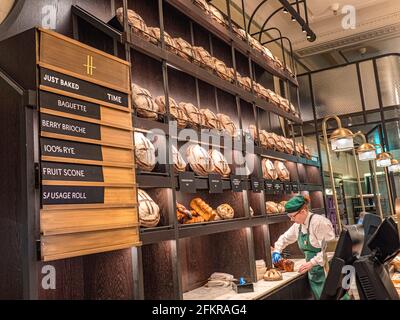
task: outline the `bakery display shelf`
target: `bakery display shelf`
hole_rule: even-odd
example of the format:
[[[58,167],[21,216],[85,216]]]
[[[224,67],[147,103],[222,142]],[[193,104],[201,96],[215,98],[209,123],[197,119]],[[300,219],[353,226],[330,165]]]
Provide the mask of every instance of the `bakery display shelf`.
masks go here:
[[[229,220],[224,220],[208,222],[194,224],[180,225],[178,229],[179,238],[184,238],[202,236],[211,234],[227,232],[228,231],[237,230],[258,225],[265,224],[265,219],[252,219],[248,217],[241,218],[236,218]]]
[[[289,219],[287,215],[285,214],[275,214],[277,215],[268,214],[267,217],[267,224],[273,224],[285,222],[289,221]]]
[[[153,173],[143,172],[137,171],[136,175],[137,179],[137,184],[139,188],[174,188],[171,184],[171,179],[167,174],[163,173]]]
[[[280,152],[274,150],[270,150],[263,147],[257,146],[254,147],[254,152],[259,155],[269,158],[271,158],[281,160],[285,160],[293,162],[299,162],[303,160],[303,158],[300,158],[294,155],[292,155]]]
[[[174,240],[175,238],[175,229],[171,226],[165,226],[161,227],[147,228],[142,228],[140,231],[140,238],[142,242],[143,246],[144,245],[161,242],[163,241]]]
[[[288,285],[302,277],[306,277],[306,275],[302,274],[297,271],[302,264],[305,263],[305,259],[292,259],[295,264],[295,272],[282,272],[282,280],[278,281],[267,281],[261,280],[255,283],[254,284],[254,292],[237,294],[231,287],[214,287],[208,288],[203,286],[184,293],[182,298],[185,300],[261,300],[267,298]]]
[[[209,177],[207,176],[195,176],[195,182],[196,190],[209,190]],[[232,187],[230,178],[225,178],[221,177],[222,187],[223,190],[226,191],[232,190]],[[179,177],[175,175],[175,184],[178,191],[179,191]],[[244,184],[246,180],[242,180]],[[218,194],[215,195],[218,196]]]
[[[311,184],[304,183],[300,184],[300,191],[311,191],[309,192],[316,191],[323,191],[323,187],[322,185],[312,184]]]
[[[169,127],[168,123],[161,122],[149,119],[141,118],[137,116],[133,115],[133,122],[135,131],[140,131],[147,132],[151,131],[155,129],[159,131],[161,130],[167,134],[169,133]]]
[[[311,166],[320,167],[320,163],[319,161],[311,160],[300,157],[299,158],[298,163],[300,163]]]
[[[245,55],[249,55],[252,60],[268,72],[276,76],[290,81],[293,85],[298,86],[297,79],[292,76],[288,71],[282,70],[275,67],[272,61],[267,60],[244,41],[240,39],[237,35],[233,33],[227,28],[217,23],[213,19],[202,12],[192,1],[186,0],[165,0],[170,4],[200,25],[228,44],[233,44],[235,48]]]
[[[251,93],[232,83],[222,79],[216,75],[182,58],[171,52],[153,44],[143,39],[135,34],[131,34],[130,39],[124,39],[132,48],[159,61],[164,60],[167,62],[168,66],[178,70],[209,84],[233,95],[238,95],[241,99],[250,103],[254,103],[259,107],[268,112],[271,112],[294,122],[298,124],[302,124],[302,120],[293,115],[288,113],[277,106],[267,101],[262,99]]]

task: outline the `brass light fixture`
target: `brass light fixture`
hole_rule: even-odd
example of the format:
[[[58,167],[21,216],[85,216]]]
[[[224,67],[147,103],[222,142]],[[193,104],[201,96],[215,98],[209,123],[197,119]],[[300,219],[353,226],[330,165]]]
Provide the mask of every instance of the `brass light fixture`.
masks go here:
[[[341,126],[341,122],[339,128],[334,131],[331,135],[329,140],[330,140],[332,148],[332,151],[337,152],[351,151],[354,147],[353,133],[349,129],[343,128]]]
[[[391,162],[391,166],[389,168],[389,172],[398,173],[400,172],[400,162],[398,160],[394,159],[392,159]]]
[[[373,161],[377,159],[376,149],[374,145],[366,142],[365,142],[357,149],[358,159],[361,161]]]
[[[376,161],[377,162],[377,166],[381,168],[386,168],[391,166],[391,162],[393,158],[393,157],[390,153],[386,152],[381,152],[383,153],[378,154]]]

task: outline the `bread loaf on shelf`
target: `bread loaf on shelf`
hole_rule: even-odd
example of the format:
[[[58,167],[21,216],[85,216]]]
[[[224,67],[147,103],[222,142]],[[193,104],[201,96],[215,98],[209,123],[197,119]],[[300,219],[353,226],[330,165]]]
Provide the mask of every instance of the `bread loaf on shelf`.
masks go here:
[[[172,153],[174,168],[176,172],[185,172],[187,164],[181,155],[178,150],[175,146],[172,146]]]
[[[158,114],[160,110],[158,106],[156,105],[150,92],[134,83],[132,85],[132,98],[133,106],[137,113],[139,117],[151,119],[156,120],[158,119]]]
[[[160,211],[159,207],[153,200],[144,190],[138,189],[138,195],[139,215],[140,225],[144,227],[154,227],[158,225],[160,221]]]
[[[221,125],[219,120],[215,113],[208,109],[200,109],[199,112],[201,113],[202,117],[202,124],[203,126],[208,128],[220,130],[221,129]]]
[[[263,279],[266,281],[279,281],[283,279],[282,275],[280,271],[276,269],[270,269],[269,271],[268,269],[264,275]]]
[[[177,219],[180,224],[184,224],[186,223],[193,218],[191,211],[187,209],[186,208],[185,206],[179,203],[176,203],[176,207]]]
[[[160,28],[154,27],[148,27],[149,41],[157,45],[161,42],[161,33]],[[164,32],[164,38],[167,49],[175,52],[175,49],[176,45],[173,38],[165,31]]]
[[[181,102],[180,104],[179,102],[179,107],[185,111],[188,121],[189,125],[196,128],[197,126],[201,126],[203,122],[202,118],[202,114],[198,111],[200,110],[192,104],[191,103]]]
[[[219,206],[218,206],[216,211],[218,216],[223,220],[233,219],[234,217],[234,209],[228,204],[223,204]]]
[[[262,161],[262,166],[263,178],[269,180],[276,180],[278,179],[278,175],[276,167],[275,167],[273,162],[271,160],[264,158]]]
[[[147,40],[150,38],[148,34],[148,28],[145,22],[141,16],[134,11],[132,10],[128,10],[128,23],[134,33],[139,35]],[[118,20],[123,27],[124,24],[124,11],[122,7],[121,7],[116,10],[116,16]]]
[[[210,12],[210,9],[207,1],[205,0],[194,0],[194,3],[198,6],[207,14],[211,13]]]
[[[280,152],[285,152],[285,143],[284,138],[280,136],[273,133],[272,135],[273,135],[276,142],[275,147],[276,150]]]
[[[230,82],[233,82],[235,76],[234,69],[232,68],[227,67],[225,63],[222,61],[214,57],[215,69],[216,74],[221,78]]]
[[[279,180],[284,181],[290,181],[290,173],[289,171],[283,162],[281,161],[276,160],[274,163],[274,166],[276,170]]]
[[[237,74],[237,78],[239,86],[245,90],[249,92],[251,92],[252,88],[252,82],[251,78],[247,77],[244,77],[239,74]]]
[[[236,137],[237,135],[237,131],[236,126],[229,116],[221,113],[220,113],[216,115],[221,124],[221,126],[227,133],[233,137]]]
[[[156,164],[155,148],[149,139],[145,137],[143,133],[138,132],[134,132],[135,150],[135,154],[136,164],[140,169],[144,171],[151,172],[154,168]]]
[[[212,5],[209,5],[209,11],[212,18],[214,20],[220,24],[224,26],[228,25],[227,24],[226,20],[224,16],[219,9],[218,9]]]
[[[292,154],[294,153],[294,144],[293,140],[288,138],[284,138],[283,140],[285,145],[284,146],[284,152],[291,155]]]
[[[267,201],[266,204],[266,213],[269,214],[279,214],[280,212],[280,211],[277,204],[275,202],[271,201]]]
[[[194,62],[203,68],[204,68],[210,71],[214,71],[215,69],[215,61],[211,55],[207,50],[202,47],[194,46],[192,48],[194,56]]]
[[[206,221],[213,221],[215,218],[217,213],[204,201],[200,198],[194,198],[190,203],[190,207],[199,215]]]
[[[185,40],[181,38],[175,38],[174,41],[177,51],[177,55],[185,59],[185,60],[192,61],[194,55],[193,52],[192,45],[190,44]]]
[[[229,177],[231,170],[227,161],[223,154],[219,151],[215,149],[211,149],[213,150],[209,150],[209,155],[214,166],[214,173],[218,174],[225,178]]]
[[[207,151],[199,145],[191,145],[187,148],[186,153],[187,159],[189,163],[191,168],[197,175],[202,176],[206,176],[214,171],[214,166],[212,160],[209,155]]]

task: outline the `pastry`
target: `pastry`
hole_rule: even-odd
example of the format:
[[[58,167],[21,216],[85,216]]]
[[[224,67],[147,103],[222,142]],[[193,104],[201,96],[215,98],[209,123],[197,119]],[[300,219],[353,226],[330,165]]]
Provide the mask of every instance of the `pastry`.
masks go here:
[[[176,207],[177,219],[179,223],[184,224],[186,223],[193,218],[191,211],[186,209],[186,207],[179,203],[176,203]]]
[[[146,24],[142,17],[132,10],[128,10],[128,23],[134,33],[138,34],[148,40],[150,38],[148,34],[148,29]],[[121,7],[116,10],[116,16],[118,20],[121,24],[123,27],[124,23],[124,11],[122,7]]]
[[[219,130],[221,129],[221,125],[219,120],[215,113],[208,109],[200,109],[199,112],[201,113],[202,117],[202,124],[205,128],[206,127]]]
[[[194,56],[194,62],[202,67],[211,71],[215,71],[215,61],[209,52],[202,47],[192,47],[193,52]]]
[[[209,11],[213,20],[217,21],[220,24],[224,26],[226,26],[226,22],[225,18],[222,13],[221,13],[219,9],[218,9],[212,5],[209,5]]]
[[[282,259],[277,263],[273,265],[281,271],[289,272],[293,272],[294,270],[294,262],[288,259]]]
[[[202,176],[206,176],[214,171],[214,166],[212,160],[209,155],[207,151],[199,145],[190,145],[186,151],[187,159],[189,163],[191,168],[197,175]]]
[[[158,225],[160,220],[160,211],[159,207],[144,190],[138,189],[138,195],[139,215],[140,225],[144,227],[154,227]]]
[[[283,279],[282,275],[280,271],[276,269],[269,269],[271,270],[267,270],[263,277],[264,280],[267,281],[279,281]]]
[[[280,212],[280,211],[276,203],[271,201],[267,201],[266,204],[266,213],[269,214],[279,214]]]
[[[218,216],[222,219],[224,220],[233,219],[234,215],[234,210],[230,205],[226,204],[223,204],[219,206],[216,211]]]
[[[143,133],[138,132],[134,132],[135,151],[135,155],[136,163],[139,168],[144,171],[151,172],[154,168],[156,164],[155,148],[151,141],[145,137]]]
[[[185,172],[187,164],[175,146],[172,146],[172,153],[174,168],[176,172]]]
[[[208,4],[206,0],[194,0],[194,3],[198,6],[207,14],[209,14],[210,9]]]
[[[194,198],[190,203],[190,207],[199,215],[206,221],[213,221],[216,216],[216,212],[205,202],[200,198]]]
[[[199,109],[192,104],[190,103],[181,102],[180,104],[179,102],[179,107],[183,109],[185,111],[188,122],[192,127],[201,126],[203,122],[201,112],[200,114]]]
[[[224,156],[221,152],[215,149],[211,150],[209,150],[209,155],[211,159],[214,166],[214,172],[220,175],[225,178],[229,177],[231,170],[229,166],[227,161]]]
[[[149,91],[135,84],[132,84],[132,99],[133,105],[136,110],[138,116],[140,117],[157,120],[158,118],[159,107],[155,103],[152,96]]]
[[[219,113],[221,114],[217,114],[217,118],[218,118],[221,124],[221,127],[226,131],[233,137],[235,137],[237,136],[236,127],[235,125],[229,116]]]
[[[214,57],[215,71],[218,76],[223,79],[228,81],[233,82],[235,76],[234,69],[232,68],[227,67],[225,63],[222,61]]]
[[[188,42],[181,38],[175,38],[174,41],[177,51],[177,55],[187,60],[191,61],[193,58],[193,56],[192,45],[188,43]]]
[[[281,161],[276,160],[274,163],[275,168],[278,176],[279,180],[284,181],[290,181],[290,173],[283,162]]]
[[[276,168],[271,160],[267,159],[264,158],[262,161],[262,166],[263,178],[269,180],[277,180],[278,178],[278,174]]]

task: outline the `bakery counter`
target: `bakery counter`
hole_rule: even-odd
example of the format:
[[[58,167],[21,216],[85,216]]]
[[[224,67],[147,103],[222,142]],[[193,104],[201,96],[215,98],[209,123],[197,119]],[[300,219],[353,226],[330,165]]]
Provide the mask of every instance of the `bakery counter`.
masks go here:
[[[254,284],[254,292],[238,294],[231,288],[227,288],[213,287],[214,288],[201,287],[187,292],[183,294],[184,300],[259,300],[272,298],[279,293],[280,290],[283,290],[292,285],[296,286],[300,285],[299,291],[303,291],[304,299],[309,299],[309,291],[307,285],[307,274],[301,274],[296,271],[294,272],[288,272],[282,273],[283,280],[277,281],[267,281],[261,280]],[[295,270],[298,270],[301,265],[306,262],[304,259],[292,259],[295,263]],[[281,299],[285,299],[285,297],[280,297]]]

